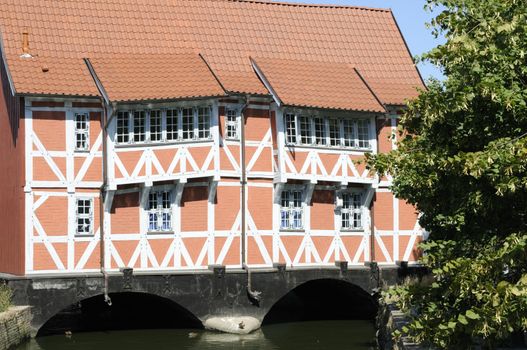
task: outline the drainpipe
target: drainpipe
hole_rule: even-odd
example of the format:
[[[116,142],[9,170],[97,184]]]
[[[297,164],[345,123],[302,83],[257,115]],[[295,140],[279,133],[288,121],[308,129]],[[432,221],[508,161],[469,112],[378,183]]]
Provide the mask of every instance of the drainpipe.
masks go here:
[[[245,118],[244,113],[248,105],[248,97],[244,95],[244,103],[241,109],[240,113],[241,117],[240,124],[240,141],[241,157],[240,161],[241,171],[240,179],[241,189],[241,256],[242,268],[245,269],[247,268],[246,263],[246,182],[246,163],[245,140]]]
[[[254,305],[259,306],[261,292],[252,290],[251,279],[251,272],[246,263],[246,186],[247,184],[246,167],[245,132],[245,117],[244,113],[249,103],[248,97],[244,95],[244,103],[241,109],[240,141],[241,153],[240,161],[241,169],[241,175],[240,179],[241,187],[241,256],[242,268],[247,271],[247,292],[249,299]]]
[[[116,109],[110,107],[110,105],[101,96],[101,102],[103,106],[104,113],[103,114],[102,141],[103,150],[102,151],[103,177],[103,182],[100,188],[99,212],[100,218],[100,270],[103,276],[104,282],[104,301],[110,306],[113,304],[108,294],[108,275],[105,269],[105,240],[104,219],[105,207],[106,189],[108,184],[107,157],[107,128],[111,120],[115,114]],[[111,108],[111,115],[109,110]]]
[[[99,210],[100,224],[100,270],[103,276],[104,282],[104,301],[110,306],[113,304],[108,294],[108,275],[105,269],[105,247],[104,240],[105,236],[104,227],[104,217],[105,207],[106,189],[108,185],[108,181],[107,160],[108,156],[107,147],[107,129],[109,124],[115,115],[116,109],[114,104],[110,105],[110,100],[91,63],[88,58],[84,58],[84,61],[97,88],[100,94],[101,103],[103,107],[102,126],[102,147],[103,181],[100,190]]]

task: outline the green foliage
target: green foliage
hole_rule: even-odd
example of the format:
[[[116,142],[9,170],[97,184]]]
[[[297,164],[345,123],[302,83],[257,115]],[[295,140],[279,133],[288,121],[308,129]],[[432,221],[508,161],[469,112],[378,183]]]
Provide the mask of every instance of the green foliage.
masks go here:
[[[413,316],[413,320],[404,330],[418,342],[428,342],[445,349],[469,349],[475,340],[482,339],[489,347],[495,344],[501,339],[506,339],[514,332],[521,331],[527,327],[527,235],[517,235],[513,234],[503,240],[495,238],[478,247],[478,252],[475,256],[467,257],[459,254],[461,242],[447,241],[434,241],[422,244],[427,253],[422,262],[433,271],[434,279],[432,284],[415,283],[392,288],[386,292],[385,298],[394,301],[402,309],[407,311]]]
[[[0,312],[3,312],[7,310],[11,304],[12,292],[7,285],[0,283]]]
[[[426,6],[440,12],[430,24],[436,34],[442,33],[448,41],[420,58],[442,67],[446,76],[446,81],[431,81],[419,97],[410,102],[400,124],[401,138],[397,149],[388,154],[368,155],[367,166],[381,173],[391,173],[394,177],[392,190],[399,197],[414,205],[422,215],[419,222],[430,234],[430,241],[423,246],[425,253],[423,263],[432,269],[434,280],[430,285],[416,284],[392,289],[389,294],[410,312],[415,320],[405,331],[417,340],[426,340],[441,348],[465,348],[477,338],[490,347],[515,331],[527,329],[526,278],[527,189],[527,0],[426,0]]]

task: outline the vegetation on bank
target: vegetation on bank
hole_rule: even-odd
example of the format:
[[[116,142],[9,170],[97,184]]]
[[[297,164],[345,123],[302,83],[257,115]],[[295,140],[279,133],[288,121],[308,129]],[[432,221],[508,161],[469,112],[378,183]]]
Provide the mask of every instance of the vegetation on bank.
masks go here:
[[[402,331],[417,341],[430,343],[436,347],[447,349],[469,349],[475,342],[491,349],[514,334],[527,331],[527,39],[527,2],[523,0],[427,0],[427,7],[440,11],[431,24],[435,33],[444,35],[447,41],[421,58],[442,67],[447,78],[443,81],[432,81],[417,99],[409,102],[407,111],[401,121],[402,138],[396,150],[388,154],[369,155],[368,167],[395,176],[392,189],[397,196],[416,206],[421,214],[420,223],[430,234],[430,240],[421,246],[425,253],[422,262],[433,273],[433,280],[428,283],[407,284],[390,289],[387,293],[411,315],[411,323]]]
[[[11,304],[12,292],[10,288],[7,285],[0,283],[0,312],[4,312],[5,311],[9,308]]]

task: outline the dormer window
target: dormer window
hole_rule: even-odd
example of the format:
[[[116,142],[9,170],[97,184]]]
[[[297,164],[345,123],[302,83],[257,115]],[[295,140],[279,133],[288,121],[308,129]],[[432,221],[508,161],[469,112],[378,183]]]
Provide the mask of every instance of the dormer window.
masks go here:
[[[285,124],[286,142],[287,145],[312,146],[342,148],[346,148],[362,150],[371,150],[370,133],[370,119],[360,118],[315,116],[287,113],[284,119]]]
[[[210,106],[201,106],[197,107],[191,107],[149,110],[132,110],[118,111],[117,118],[116,136],[115,140],[117,144],[140,144],[170,142],[178,142],[196,140],[207,140],[211,139],[211,124],[212,110]]]

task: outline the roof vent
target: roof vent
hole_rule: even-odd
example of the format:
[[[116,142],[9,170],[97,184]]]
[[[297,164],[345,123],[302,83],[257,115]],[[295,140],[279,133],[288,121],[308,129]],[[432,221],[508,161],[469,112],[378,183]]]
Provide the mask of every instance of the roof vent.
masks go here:
[[[31,58],[32,56],[29,51],[29,35],[28,31],[25,31],[21,34],[23,34],[22,53],[23,52],[21,56],[19,57],[26,58]]]

